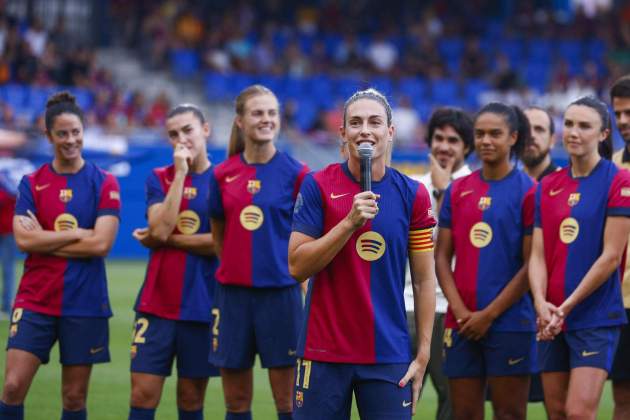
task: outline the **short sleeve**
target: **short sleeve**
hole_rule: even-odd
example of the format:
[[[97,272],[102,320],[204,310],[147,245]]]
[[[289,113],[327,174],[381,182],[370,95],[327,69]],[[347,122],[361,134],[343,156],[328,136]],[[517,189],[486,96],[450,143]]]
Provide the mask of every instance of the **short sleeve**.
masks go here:
[[[414,230],[430,228],[434,227],[436,224],[436,220],[431,205],[431,201],[426,187],[422,184],[416,182],[417,188],[412,209],[410,225],[410,230]]]
[[[451,197],[452,184],[447,187],[444,196],[440,211],[439,218],[439,227],[447,228],[451,228],[452,222]]]
[[[164,201],[166,195],[156,172],[152,171],[148,177],[145,184],[145,188],[147,209],[153,205]]]
[[[219,185],[214,170],[212,170],[209,177],[209,213],[211,218],[218,219],[224,219],[224,210],[223,206],[221,193]]]
[[[36,210],[35,203],[31,187],[31,184],[28,177],[24,176],[21,181],[18,187],[18,191],[16,200],[15,213],[17,215],[28,215],[28,210],[35,214]]]
[[[101,186],[101,190],[97,212],[97,217],[107,215],[113,215],[119,217],[121,205],[120,188],[117,180],[112,174],[107,174],[103,183]]]
[[[323,232],[323,209],[321,193],[319,187],[311,174],[305,176],[295,202],[293,217],[293,221],[292,230],[298,232],[305,234],[314,238],[318,238],[322,236]]]
[[[619,170],[614,177],[609,190],[607,208],[607,216],[623,216],[630,217],[630,172],[623,170]]]
[[[525,193],[522,203],[522,209],[521,207],[522,216],[522,222],[524,234],[528,235],[532,234],[534,224],[535,204],[535,199],[537,188],[535,184]]]

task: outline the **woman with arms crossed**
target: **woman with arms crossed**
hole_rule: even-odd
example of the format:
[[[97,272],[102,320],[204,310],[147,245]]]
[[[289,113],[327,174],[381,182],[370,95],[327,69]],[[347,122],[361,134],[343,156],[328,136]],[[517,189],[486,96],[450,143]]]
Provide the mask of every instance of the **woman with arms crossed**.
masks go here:
[[[46,133],[54,152],[53,161],[42,166],[35,172],[23,178],[19,187],[13,226],[18,246],[27,256],[11,319],[3,392],[0,404],[0,419],[23,420],[23,403],[31,383],[40,365],[48,363],[51,348],[58,340],[62,367],[62,420],[81,420],[87,418],[86,403],[89,378],[94,363],[104,363],[110,360],[108,345],[109,338],[108,319],[112,314],[108,297],[104,259],[113,244],[119,226],[120,194],[116,179],[82,157],[84,117],[73,96],[66,92],[54,94],[48,101],[45,115]]]
[[[292,234],[289,245],[289,267],[293,276],[301,282],[313,276],[307,297],[307,314],[300,338],[295,407],[295,419],[349,419],[353,391],[362,419],[410,419],[415,409],[428,359],[435,308],[435,282],[433,258],[432,228],[435,224],[427,191],[423,186],[386,165],[387,151],[394,134],[389,103],[377,90],[370,89],[356,93],[345,102],[341,137],[347,144],[348,160],[341,164],[334,164],[306,178],[296,202]],[[410,262],[414,292],[418,349],[416,357],[411,356],[404,301],[405,265],[408,257]],[[368,142],[374,149],[372,161],[372,191],[360,191],[360,162],[358,146]]]
[[[604,383],[611,367],[620,332],[620,327],[626,320],[620,289],[619,266],[630,229],[630,173],[619,169],[610,160],[612,152],[612,141],[610,137],[610,118],[606,104],[593,97],[584,97],[572,103],[564,113],[563,143],[571,160],[569,166],[544,178],[539,185],[536,194],[536,217],[529,271],[531,288],[539,321],[539,338],[544,341],[540,348],[540,355],[545,403],[550,419],[595,419]]]

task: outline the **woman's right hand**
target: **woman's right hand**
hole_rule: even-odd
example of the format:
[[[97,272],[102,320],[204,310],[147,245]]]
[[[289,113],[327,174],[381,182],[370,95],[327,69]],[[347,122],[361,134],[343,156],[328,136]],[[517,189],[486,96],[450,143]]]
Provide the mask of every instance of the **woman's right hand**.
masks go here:
[[[346,217],[355,229],[362,227],[367,221],[375,218],[379,210],[377,200],[380,196],[370,191],[365,191],[359,193],[354,196],[351,210]]]
[[[190,164],[192,159],[192,154],[188,148],[181,144],[177,144],[174,149],[173,158],[175,168],[176,172],[180,172],[184,174],[188,173]]]

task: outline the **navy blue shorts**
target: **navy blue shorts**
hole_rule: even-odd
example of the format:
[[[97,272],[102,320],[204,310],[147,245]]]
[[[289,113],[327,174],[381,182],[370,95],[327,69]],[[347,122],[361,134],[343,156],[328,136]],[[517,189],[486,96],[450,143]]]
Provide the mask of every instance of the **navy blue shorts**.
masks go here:
[[[462,336],[455,330],[447,327],[444,334],[444,360],[443,365],[445,375],[450,378],[501,376],[510,376],[529,375],[538,371],[537,360],[537,344],[534,332],[488,332],[485,337],[478,341],[470,340]]]
[[[55,316],[46,315],[16,307],[12,314],[7,349],[20,349],[34,354],[44,364],[48,363],[50,358],[50,351],[56,341],[59,342],[60,361],[61,365],[87,365],[110,362],[109,344],[109,333],[108,318]]]
[[[630,324],[626,324],[621,327],[620,336],[613,364],[609,376],[614,381],[625,381],[630,380]],[[630,318],[630,310],[626,309],[626,314],[629,320]]]
[[[379,419],[396,420],[411,419],[412,401],[411,382],[402,388],[397,385],[407,372],[409,364],[383,364],[367,365],[321,362],[298,359],[296,373],[296,387],[293,416],[297,420],[308,420],[333,419],[337,420],[350,419],[353,391],[356,398],[358,411],[362,420]]]
[[[218,367],[236,369],[247,369],[253,366],[256,353],[260,355],[262,367],[268,368],[294,366],[296,359],[296,349],[299,332],[303,318],[302,292],[299,283],[294,286],[279,288],[253,288],[221,285],[217,283],[216,288],[213,313],[215,317],[213,328],[212,350],[209,361]]]
[[[620,335],[620,327],[603,327],[560,332],[553,340],[541,342],[540,349],[540,364],[543,372],[569,372],[572,368],[583,367],[590,367],[599,368],[610,372]]]
[[[200,322],[171,320],[144,313],[136,313],[131,350],[131,372],[152,374],[160,376],[170,376],[174,359],[176,356],[178,376],[184,378],[206,378],[220,375],[218,369],[207,361],[210,350],[210,330],[211,324]]]

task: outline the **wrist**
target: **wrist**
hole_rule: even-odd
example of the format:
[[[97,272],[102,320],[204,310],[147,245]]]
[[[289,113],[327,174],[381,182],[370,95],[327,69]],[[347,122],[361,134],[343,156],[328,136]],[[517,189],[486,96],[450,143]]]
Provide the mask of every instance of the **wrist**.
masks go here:
[[[487,316],[493,321],[500,315],[497,310],[493,308],[490,305],[481,311]]]

